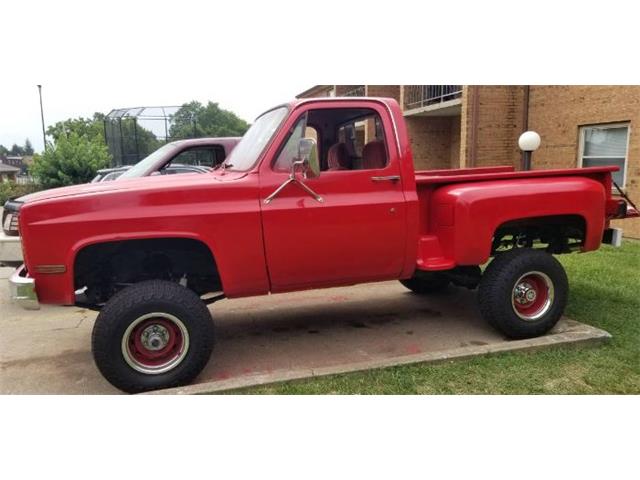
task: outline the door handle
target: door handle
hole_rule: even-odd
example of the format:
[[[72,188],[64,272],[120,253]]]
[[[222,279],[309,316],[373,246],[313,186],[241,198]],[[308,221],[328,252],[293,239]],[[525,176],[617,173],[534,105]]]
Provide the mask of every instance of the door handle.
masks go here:
[[[371,180],[375,182],[382,182],[387,181],[396,182],[400,181],[401,177],[398,175],[393,175],[391,176],[375,176],[371,177]]]

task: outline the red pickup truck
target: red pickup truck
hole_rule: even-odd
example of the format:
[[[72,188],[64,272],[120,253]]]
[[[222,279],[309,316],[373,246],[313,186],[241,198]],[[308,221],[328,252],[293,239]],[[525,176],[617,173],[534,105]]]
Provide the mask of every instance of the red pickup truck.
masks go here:
[[[84,306],[100,310],[92,335],[92,348],[97,367],[114,386],[129,392],[181,385],[192,380],[208,362],[214,342],[213,322],[206,306],[216,300],[395,279],[417,294],[428,294],[452,284],[478,289],[479,308],[486,320],[512,339],[542,335],[556,324],[567,302],[568,280],[554,254],[596,250],[602,242],[619,243],[620,230],[609,228],[610,220],[639,215],[624,199],[612,197],[612,167],[554,170],[516,171],[511,167],[415,172],[403,115],[395,100],[379,98],[302,99],[270,110],[259,117],[220,168],[208,174],[185,176],[160,176],[55,189],[33,195],[18,208],[25,263],[10,279],[14,300],[35,308],[40,303]],[[493,258],[484,272],[479,267]]]

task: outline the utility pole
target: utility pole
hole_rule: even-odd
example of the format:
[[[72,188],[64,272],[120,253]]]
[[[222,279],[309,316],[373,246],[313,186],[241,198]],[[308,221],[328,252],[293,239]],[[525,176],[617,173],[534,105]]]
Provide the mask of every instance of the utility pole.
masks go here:
[[[41,91],[42,85],[37,85],[39,93],[40,104],[41,116],[42,127],[43,141],[43,150],[46,150],[46,139],[45,126],[43,110],[42,95]]]

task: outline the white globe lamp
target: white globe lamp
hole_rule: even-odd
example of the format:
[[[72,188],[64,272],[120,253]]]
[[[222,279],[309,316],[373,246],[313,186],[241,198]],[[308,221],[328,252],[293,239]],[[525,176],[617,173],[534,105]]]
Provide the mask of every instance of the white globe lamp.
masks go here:
[[[531,160],[532,152],[536,151],[540,147],[541,141],[541,137],[537,132],[531,131],[527,131],[522,134],[519,138],[518,143],[519,147],[523,152],[523,170],[531,170]]]

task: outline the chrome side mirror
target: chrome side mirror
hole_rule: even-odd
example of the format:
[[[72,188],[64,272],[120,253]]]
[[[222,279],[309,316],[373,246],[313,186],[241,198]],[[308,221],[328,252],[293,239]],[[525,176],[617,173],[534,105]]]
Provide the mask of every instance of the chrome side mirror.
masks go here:
[[[305,179],[312,179],[320,176],[320,168],[317,150],[317,146],[316,141],[312,138],[303,138],[299,140],[298,157],[303,167],[303,174]]]
[[[270,204],[288,185],[292,184],[296,185],[314,198],[318,203],[323,203],[324,199],[301,180],[296,177],[296,172],[301,171],[305,179],[310,179],[320,177],[320,167],[318,158],[316,141],[312,138],[302,138],[299,142],[297,160],[292,163],[289,178],[264,200],[264,204]]]

